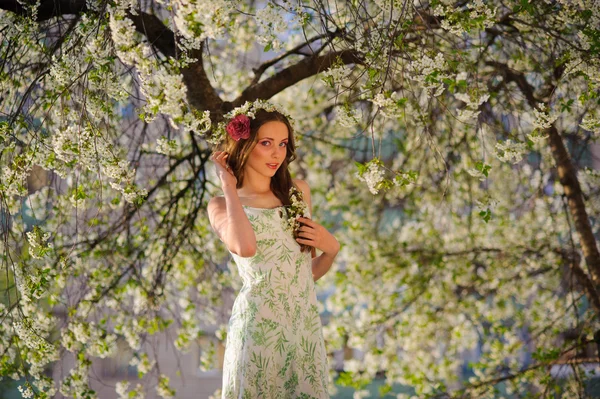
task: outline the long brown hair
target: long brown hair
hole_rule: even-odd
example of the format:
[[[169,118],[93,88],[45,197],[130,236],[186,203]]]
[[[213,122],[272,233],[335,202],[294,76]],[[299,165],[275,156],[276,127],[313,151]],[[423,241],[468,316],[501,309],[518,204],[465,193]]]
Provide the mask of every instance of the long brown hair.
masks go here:
[[[258,131],[262,125],[268,122],[277,121],[284,123],[288,130],[288,142],[286,148],[286,155],[279,168],[271,179],[270,186],[272,193],[285,205],[291,205],[290,194],[290,188],[293,186],[301,191],[293,182],[291,175],[288,169],[288,165],[296,159],[293,129],[287,117],[278,111],[267,111],[262,108],[255,112],[255,117],[250,119],[250,135],[248,139],[233,140],[230,136],[226,134],[226,140],[222,146],[224,151],[229,154],[228,160],[228,164],[237,180],[236,188],[240,188],[243,184],[244,178],[244,169],[250,154],[258,142]],[[314,257],[315,255],[314,249],[310,246],[301,244],[301,250],[304,252],[311,250]]]

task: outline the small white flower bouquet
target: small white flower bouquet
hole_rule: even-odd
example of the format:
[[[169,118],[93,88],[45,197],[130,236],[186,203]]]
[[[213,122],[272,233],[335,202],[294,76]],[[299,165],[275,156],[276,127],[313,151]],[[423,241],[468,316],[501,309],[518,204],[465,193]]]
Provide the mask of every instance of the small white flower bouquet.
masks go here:
[[[310,215],[307,203],[304,201],[302,192],[297,188],[293,186],[289,190],[291,205],[286,206],[287,216],[283,221],[285,230],[292,234],[295,240],[298,237],[299,229],[303,224],[296,219],[300,216],[310,219]],[[310,246],[304,245],[300,245],[303,251]]]

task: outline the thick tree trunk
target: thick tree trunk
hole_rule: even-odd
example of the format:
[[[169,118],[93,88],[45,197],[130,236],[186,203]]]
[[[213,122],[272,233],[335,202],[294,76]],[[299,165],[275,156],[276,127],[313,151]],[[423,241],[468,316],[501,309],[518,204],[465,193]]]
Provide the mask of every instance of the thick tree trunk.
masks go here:
[[[569,209],[575,225],[579,237],[584,258],[589,270],[590,277],[597,294],[597,290],[600,283],[600,253],[592,229],[583,199],[580,185],[577,178],[576,172],[562,139],[556,127],[553,125],[546,131],[549,135],[549,142],[552,154],[556,164],[559,180],[563,187],[568,203]]]
[[[552,155],[555,161],[559,179],[568,201],[569,211],[574,221],[576,231],[579,237],[582,251],[588,270],[587,272],[581,268],[578,261],[571,261],[569,265],[574,275],[586,294],[596,313],[600,318],[600,298],[598,291],[600,284],[600,255],[595,237],[593,233],[574,166],[560,134],[554,125],[545,130],[549,136],[549,143]],[[541,95],[546,99],[542,102],[536,97],[534,89],[528,81],[522,72],[511,69],[506,64],[494,61],[485,63],[495,68],[498,73],[508,82],[514,82],[525,97],[531,108],[536,108],[539,102],[548,103],[547,95]],[[553,82],[558,80],[565,69],[559,66],[554,69],[552,77]],[[553,93],[553,84],[548,84],[546,93]]]

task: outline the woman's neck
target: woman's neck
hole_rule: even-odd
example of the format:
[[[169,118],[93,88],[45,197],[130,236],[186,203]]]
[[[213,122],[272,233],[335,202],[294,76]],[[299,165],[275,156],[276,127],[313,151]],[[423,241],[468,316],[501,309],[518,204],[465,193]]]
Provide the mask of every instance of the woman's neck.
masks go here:
[[[271,177],[256,175],[251,173],[244,176],[244,182],[242,186],[238,191],[241,196],[250,197],[263,197],[268,196],[272,193],[270,185],[271,183]]]

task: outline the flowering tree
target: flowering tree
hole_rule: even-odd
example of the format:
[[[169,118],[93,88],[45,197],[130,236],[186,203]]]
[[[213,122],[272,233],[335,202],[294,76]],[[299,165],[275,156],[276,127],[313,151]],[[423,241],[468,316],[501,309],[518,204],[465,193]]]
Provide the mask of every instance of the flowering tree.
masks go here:
[[[57,391],[72,397],[95,397],[87,376],[92,359],[114,356],[121,340],[135,353],[132,362],[164,398],[175,395],[146,343],[168,328],[176,328],[175,347],[185,352],[202,335],[201,324],[214,323],[223,293],[239,289],[234,266],[224,267],[225,251],[210,228],[205,212],[207,200],[220,192],[208,160],[224,114],[251,101],[272,100],[291,112],[301,145],[294,173],[310,182],[316,216],[329,221],[343,247],[338,264],[322,281],[337,288],[324,305],[332,315],[324,333],[330,352],[345,345],[365,350],[365,359],[348,361],[339,381],[360,390],[380,371],[385,371],[384,393],[396,382],[412,386],[418,397],[494,397],[522,391],[537,395],[555,389],[567,396],[582,391],[577,361],[598,329],[600,261],[598,249],[598,173],[582,157],[600,133],[599,98],[600,9],[596,1],[432,1],[420,3],[386,0],[363,2],[282,1],[244,2],[239,0],[151,2],[59,1],[28,2],[0,0],[2,117],[0,124],[3,267],[0,336],[0,368],[3,376],[27,380],[20,388],[24,396],[52,397]],[[74,357],[74,369],[58,382],[43,372],[66,355]],[[547,366],[569,362],[574,378],[554,379]],[[143,396],[146,386],[116,387],[121,396]]]

